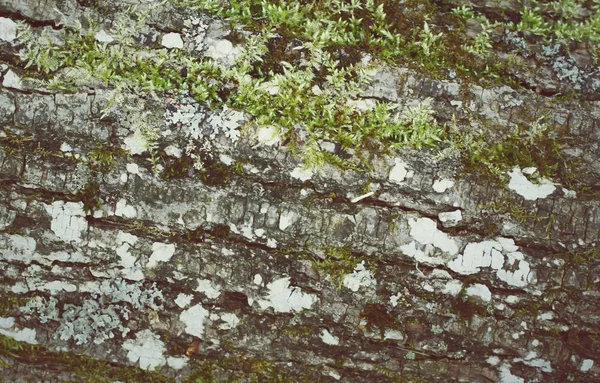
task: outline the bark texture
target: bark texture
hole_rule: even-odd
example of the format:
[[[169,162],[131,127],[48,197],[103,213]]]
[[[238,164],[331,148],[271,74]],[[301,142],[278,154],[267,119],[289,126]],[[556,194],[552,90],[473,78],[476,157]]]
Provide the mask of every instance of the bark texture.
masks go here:
[[[546,197],[525,198],[543,187],[528,181],[523,169],[513,169],[506,177],[512,184],[495,183],[473,174],[458,159],[438,159],[432,151],[407,149],[370,158],[371,171],[342,170],[327,164],[313,171],[304,170],[301,159],[282,144],[266,145],[252,126],[234,143],[224,129],[212,135],[204,173],[195,172],[182,154],[188,141],[184,127],[164,121],[186,103],[172,94],[144,103],[145,118],[166,122],[158,141],[162,174],[154,174],[148,151],[139,148],[132,124],[124,125],[128,111],[114,109],[107,115],[101,115],[114,91],[103,83],[63,92],[17,80],[36,73],[17,58],[19,41],[0,41],[3,81],[0,90],[0,287],[3,300],[0,331],[5,337],[0,363],[4,381],[180,381],[457,382],[599,382],[600,244],[600,103],[590,84],[562,79],[540,53],[518,56],[523,69],[511,74],[520,85],[487,87],[446,79],[433,79],[415,69],[380,65],[362,99],[389,100],[405,105],[430,96],[437,120],[449,123],[454,113],[460,125],[475,116],[481,125],[462,125],[467,131],[514,124],[533,124],[544,112],[550,127],[568,141],[561,153],[565,161],[580,161],[581,174],[571,175],[584,192],[573,193],[555,182]],[[2,0],[1,16],[59,36],[63,24],[100,15],[106,27],[126,5],[109,2]],[[165,3],[153,10],[136,45],[157,45],[167,33],[183,33],[187,11]],[[220,20],[207,17],[207,39],[227,35],[228,30]],[[470,4],[498,17],[511,17],[489,2],[475,1]],[[595,70],[582,53],[572,65],[583,74]],[[207,126],[225,111],[205,112],[199,126]],[[10,337],[27,345],[28,356],[8,344]],[[574,90],[572,99],[556,96]],[[101,370],[89,379],[90,366]]]

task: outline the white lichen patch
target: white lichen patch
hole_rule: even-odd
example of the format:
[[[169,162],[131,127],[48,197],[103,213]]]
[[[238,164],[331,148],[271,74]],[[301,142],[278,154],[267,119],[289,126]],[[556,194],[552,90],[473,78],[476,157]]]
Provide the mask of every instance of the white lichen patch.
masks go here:
[[[438,179],[440,180],[436,180],[433,184],[432,187],[436,193],[442,193],[454,186],[455,182],[453,180],[447,179]]]
[[[204,324],[209,315],[209,313],[201,304],[197,304],[184,311],[180,314],[179,319],[186,325],[185,332],[191,335],[201,338],[204,333]]]
[[[44,284],[38,287],[38,290],[42,290],[49,291],[51,295],[55,295],[61,292],[73,292],[77,291],[77,286],[73,284],[60,281],[52,281]]]
[[[464,252],[447,264],[450,269],[461,274],[466,275],[477,273],[483,268],[491,268],[499,279],[513,286],[520,287],[526,286],[529,281],[530,275],[530,271],[529,263],[524,260],[524,255],[518,251],[518,248],[511,239],[499,237],[494,240],[475,243],[469,243],[465,248]]]
[[[211,282],[210,280],[202,279],[198,279],[198,285],[195,291],[203,293],[210,299],[214,299],[216,298],[221,294],[220,285],[216,285]]]
[[[188,361],[188,358],[184,357],[167,357],[167,365],[171,368],[175,370],[180,370],[186,366]]]
[[[167,155],[170,156],[177,158],[181,158],[181,157],[183,153],[181,149],[173,145],[168,145],[164,150]]]
[[[176,107],[176,111],[166,110],[164,116],[167,122],[174,125],[181,125],[189,138],[198,139],[205,133],[202,128],[202,122],[206,117],[206,113],[200,104],[191,98],[182,98]],[[182,153],[180,149],[178,153]]]
[[[454,271],[464,275],[473,274],[480,271],[481,267],[491,267],[497,270],[501,268],[504,263],[504,257],[501,252],[502,250],[502,245],[496,241],[482,241],[484,242],[472,243],[468,243],[462,255],[460,255],[452,261],[448,263],[448,267]]]
[[[279,229],[283,231],[284,231],[294,223],[298,218],[298,214],[293,211],[286,211],[282,212],[279,218]]]
[[[65,142],[64,141],[61,145],[60,150],[61,151],[65,153],[69,153],[73,151],[73,150],[72,146]]]
[[[417,245],[415,241],[411,241],[409,244],[401,245],[400,250],[406,255],[413,258],[418,262],[420,262],[432,265],[437,265],[444,264],[445,258],[432,256],[430,255],[434,248],[430,245],[426,245],[423,250],[417,248]]]
[[[528,168],[524,168],[521,170],[523,174],[527,175],[531,175],[537,172],[537,168],[533,167],[526,167]]]
[[[0,334],[5,336],[10,337],[20,342],[24,342],[32,344],[38,344],[35,338],[36,337],[36,333],[35,329],[26,328],[20,329],[15,326],[15,318],[11,317],[5,318],[0,316]]]
[[[221,321],[225,322],[219,325],[219,329],[225,330],[232,329],[236,327],[240,322],[239,318],[233,313],[225,313],[220,316]]]
[[[126,169],[128,173],[138,175],[140,174],[140,169],[138,165],[134,163],[130,163],[126,165]]]
[[[241,50],[233,45],[229,40],[223,39],[218,40],[207,41],[207,48],[205,52],[206,56],[211,58],[218,63],[227,67],[232,66],[235,62],[236,58],[241,54]]]
[[[537,316],[537,320],[540,321],[548,321],[553,319],[554,317],[554,316],[553,312],[548,311],[548,312],[541,313]]]
[[[511,365],[507,363],[503,363],[499,368],[500,376],[500,382],[498,383],[523,383],[526,381],[522,378],[512,374],[510,369]]]
[[[391,295],[389,299],[389,303],[392,307],[396,307],[400,298],[401,298],[402,295],[399,291],[397,294],[393,295]]]
[[[175,250],[175,244],[169,244],[165,243],[155,242],[152,246],[152,253],[146,267],[150,269],[155,267],[160,262],[165,262],[169,261],[174,254]]]
[[[321,339],[325,344],[332,345],[339,345],[339,338],[335,336],[332,335],[328,330],[324,329],[323,329],[320,335]]]
[[[424,245],[430,244],[445,252],[452,254],[457,254],[459,249],[457,243],[445,233],[437,229],[436,222],[428,218],[411,219],[409,220],[410,232],[410,236],[420,243]]]
[[[67,303],[61,300],[60,305],[58,299],[52,296],[48,298],[37,296],[29,300],[25,306],[19,309],[28,316],[33,314],[42,324],[51,321],[59,325],[53,329],[54,338],[66,341],[73,340],[78,345],[100,344],[119,335],[123,337],[131,331],[124,321],[128,320],[132,311],[137,312],[149,309],[155,311],[161,310],[162,306],[160,302],[164,299],[161,292],[156,288],[156,284],[144,287],[141,282],[131,283],[121,278],[112,278],[112,280],[92,281],[79,285],[80,292],[90,292],[93,297],[86,298],[85,296],[75,304]]]
[[[137,212],[134,206],[128,205],[126,200],[124,199],[120,199],[117,203],[115,207],[114,215],[119,216],[125,218],[134,218],[137,216]]]
[[[555,191],[556,187],[548,180],[542,177],[539,181],[539,184],[535,184],[530,181],[517,166],[508,172],[510,179],[508,186],[509,189],[513,190],[527,200],[536,200],[539,198],[545,198]]]
[[[140,265],[139,265],[137,257],[131,254],[129,250],[136,242],[138,238],[136,236],[120,231],[117,236],[117,242],[119,246],[116,250],[116,254],[121,258],[120,263],[123,269],[120,271],[125,279],[137,281],[144,279],[144,275]]]
[[[17,260],[26,264],[30,264],[34,257],[37,244],[33,238],[19,235],[8,234],[0,237],[0,258],[6,260]]]
[[[267,246],[270,248],[277,248],[277,244],[278,244],[276,240],[271,238],[268,238],[267,241]]]
[[[159,336],[153,333],[148,328],[136,333],[136,340],[131,339],[127,340],[123,343],[123,348],[128,351],[127,357],[131,363],[139,363],[140,368],[146,370],[153,370],[166,364],[166,359],[164,356],[166,349],[164,343],[160,340]]]
[[[384,340],[404,340],[404,335],[401,331],[393,329],[386,329],[384,333]]]
[[[577,197],[577,195],[576,191],[570,190],[563,187],[562,190],[565,198],[568,198],[573,199]]]
[[[9,70],[4,76],[2,84],[5,88],[10,88],[22,90],[23,86],[20,78],[16,73],[11,70]]]
[[[179,293],[177,297],[174,302],[181,308],[186,308],[191,303],[193,296],[189,294]]]
[[[135,132],[124,139],[124,149],[128,150],[132,155],[137,155],[142,154],[147,150],[148,146],[148,142],[146,138],[141,131],[137,130]]]
[[[486,359],[486,361],[487,363],[493,366],[497,366],[500,362],[500,358],[497,356],[491,356]]]
[[[530,268],[529,263],[524,260],[524,255],[520,252],[512,252],[507,254],[507,265],[511,270],[502,269],[498,270],[496,275],[501,280],[512,286],[523,287],[528,284],[530,275]]]
[[[513,359],[513,362],[520,362],[528,366],[536,368],[544,372],[548,373],[553,372],[550,361],[538,357],[538,353],[534,351],[530,351],[524,358],[517,358]]]
[[[55,233],[57,237],[65,241],[70,241],[81,242],[83,233],[88,230],[88,225],[83,208],[83,203],[79,202],[73,202],[55,201],[50,205],[44,204],[44,207],[47,213],[52,217],[51,226],[51,230]]]
[[[480,284],[473,284],[469,286],[468,286],[466,290],[467,295],[471,296],[475,296],[480,297],[482,301],[486,303],[490,302],[492,297],[491,293],[489,289],[486,285]]]
[[[294,312],[299,312],[305,309],[309,309],[317,301],[317,297],[312,294],[304,294],[299,287],[294,287],[290,288],[290,281],[289,277],[284,277],[267,284],[267,288],[270,290],[266,300],[258,300],[258,303],[262,310],[272,306],[275,312],[283,312],[287,313]]]
[[[249,221],[251,222],[244,222],[240,228],[238,228],[236,224],[230,223],[229,226],[231,231],[236,234],[240,234],[247,238],[251,240],[255,240],[255,236],[252,224],[252,220]]]
[[[456,211],[448,212],[442,212],[438,214],[438,217],[441,222],[446,223],[451,223],[453,224],[458,222],[462,220],[462,211],[460,210],[454,210]]]
[[[590,370],[593,366],[594,365],[594,361],[590,359],[584,359],[581,364],[580,369],[581,372],[586,372]]]
[[[260,145],[272,146],[280,143],[280,136],[278,131],[279,130],[272,126],[268,126],[266,127],[259,127],[257,131],[257,139]]]
[[[390,171],[389,176],[389,180],[393,182],[398,184],[402,184],[407,178],[411,178],[414,174],[414,172],[407,169],[407,164],[397,157],[396,159],[394,159],[395,164]]]
[[[10,43],[17,38],[17,24],[12,20],[8,18],[0,17],[0,40],[2,40]]]
[[[208,135],[214,139],[217,133],[221,132],[235,144],[239,139],[240,135],[239,127],[245,119],[244,114],[245,113],[230,109],[225,105],[219,113],[213,115],[207,120],[212,129],[212,133]]]
[[[297,179],[304,182],[312,178],[314,174],[314,172],[310,169],[301,167],[297,167],[293,169],[293,170],[290,174],[292,178]]]
[[[444,285],[442,292],[449,295],[456,296],[461,292],[463,287],[463,283],[460,281],[454,279],[449,281]]]
[[[361,287],[375,286],[377,282],[376,281],[371,271],[365,268],[365,263],[364,259],[361,263],[357,264],[352,273],[345,276],[343,281],[343,285],[356,293]]]
[[[219,159],[221,162],[227,166],[232,166],[234,163],[234,161],[232,157],[226,154],[220,153],[219,155]]]
[[[95,33],[94,37],[96,41],[103,43],[110,43],[114,41],[114,38],[104,30],[102,29]]]
[[[171,48],[182,49],[184,45],[183,42],[181,35],[178,33],[173,33],[175,32],[171,33],[170,33],[163,35],[161,41],[161,45],[167,48]]]

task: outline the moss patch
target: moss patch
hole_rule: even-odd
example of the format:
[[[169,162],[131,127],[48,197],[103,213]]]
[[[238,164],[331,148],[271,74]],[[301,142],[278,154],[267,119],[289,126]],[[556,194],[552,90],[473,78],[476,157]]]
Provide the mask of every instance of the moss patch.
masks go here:
[[[19,342],[7,336],[0,335],[0,355],[4,356],[20,365],[30,365],[41,366],[45,365],[54,370],[72,371],[77,380],[96,383],[111,383],[117,380],[128,382],[161,383],[175,382],[157,372],[145,371],[135,367],[125,366],[119,364],[96,360],[90,357],[69,352],[58,353],[49,350],[45,347],[40,345],[33,345],[23,342]],[[8,362],[6,368],[10,367],[12,363]]]

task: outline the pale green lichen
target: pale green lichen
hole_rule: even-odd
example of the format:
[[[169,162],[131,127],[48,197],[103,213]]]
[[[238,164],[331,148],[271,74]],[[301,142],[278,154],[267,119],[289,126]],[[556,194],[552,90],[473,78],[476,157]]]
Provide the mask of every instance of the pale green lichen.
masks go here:
[[[55,332],[55,338],[65,341],[73,339],[78,345],[90,343],[100,344],[117,336],[125,337],[131,331],[125,324],[135,312],[145,309],[159,310],[162,306],[163,295],[155,284],[145,289],[141,283],[128,283],[122,279],[112,281],[105,281],[101,283],[88,283],[84,288],[92,293],[90,297],[84,298],[76,304],[70,303],[59,305],[59,300],[52,296],[48,298],[38,296],[31,299],[21,310],[24,314],[31,315],[42,323],[53,321],[59,325]]]

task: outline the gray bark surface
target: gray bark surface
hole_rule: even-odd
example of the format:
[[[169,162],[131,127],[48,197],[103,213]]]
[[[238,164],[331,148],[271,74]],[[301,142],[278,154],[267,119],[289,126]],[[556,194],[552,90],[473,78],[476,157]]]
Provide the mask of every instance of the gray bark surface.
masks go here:
[[[573,177],[585,192],[573,197],[559,183],[548,197],[528,200],[507,187],[466,171],[459,159],[440,159],[430,150],[404,149],[371,158],[371,171],[342,170],[327,164],[307,175],[300,157],[282,145],[260,145],[255,134],[242,134],[237,144],[221,133],[210,140],[217,164],[201,176],[191,170],[168,180],[153,173],[149,153],[127,153],[132,130],[122,124],[126,112],[117,109],[102,117],[113,90],[102,84],[73,91],[50,90],[27,83],[16,88],[6,81],[9,71],[26,76],[16,45],[0,40],[4,86],[0,87],[0,284],[2,298],[0,334],[39,347],[28,357],[4,350],[0,354],[0,374],[5,381],[91,381],[73,362],[79,355],[106,362],[95,378],[101,381],[151,381],[141,372],[124,379],[116,371],[131,367],[158,371],[151,379],[204,381],[431,382],[600,382],[599,298],[600,252],[600,100],[589,84],[561,82],[547,62],[534,71],[513,74],[526,86],[488,86],[433,79],[413,69],[381,65],[362,97],[405,104],[431,96],[437,121],[450,123],[453,113],[461,124],[476,116],[482,125],[462,128],[533,124],[544,112],[552,129],[565,131],[570,143],[563,151],[565,160],[579,160],[584,170]],[[127,4],[97,1],[93,7],[84,2],[3,0],[0,15],[42,29],[100,14],[107,21]],[[154,10],[144,30],[147,40],[137,43],[152,45],[166,32],[182,32],[185,11],[166,3]],[[121,149],[101,171],[85,162],[105,144]],[[153,119],[162,120],[169,105],[182,105],[170,95],[161,95],[162,105],[149,98],[145,107]],[[170,135],[159,138],[162,152],[169,145],[186,148],[185,130],[172,126]],[[351,261],[351,269],[333,276],[325,266],[332,256]],[[440,193],[433,188],[439,180],[452,180],[454,185]],[[472,1],[473,5],[501,14],[492,2]],[[222,22],[211,18],[213,34],[225,34]],[[444,220],[444,214],[460,210],[460,221]],[[178,165],[176,157],[164,155],[165,168]],[[578,94],[571,100],[554,97],[569,90]],[[366,184],[374,194],[353,203],[366,192]],[[524,65],[536,66],[535,60],[521,57]],[[590,66],[577,64],[583,74]]]

